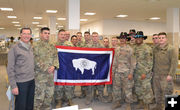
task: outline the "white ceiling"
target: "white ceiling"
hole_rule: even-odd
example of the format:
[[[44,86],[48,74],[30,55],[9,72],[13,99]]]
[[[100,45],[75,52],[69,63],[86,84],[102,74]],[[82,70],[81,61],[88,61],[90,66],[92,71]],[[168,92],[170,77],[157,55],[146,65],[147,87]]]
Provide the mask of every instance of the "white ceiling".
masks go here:
[[[85,22],[81,22],[81,25],[84,24],[103,19],[131,20],[136,21],[158,22],[165,22],[166,20],[166,9],[169,8],[180,8],[180,0],[80,0],[80,18],[87,19],[89,20]],[[64,17],[66,17],[66,11],[65,13],[66,5],[66,0],[0,0],[0,8],[5,7],[12,8],[15,10],[11,12],[8,12],[0,11],[0,28],[2,27],[6,29],[16,29],[19,27],[15,27],[13,23],[10,22],[15,21],[19,21],[21,26],[21,27],[28,26],[32,28],[36,28],[38,26],[31,23],[34,21],[38,21],[43,25],[48,25],[48,22],[49,16]],[[48,14],[44,12],[48,9],[57,10],[58,10],[58,14]],[[129,16],[126,18],[116,18],[114,17],[119,14],[126,14]],[[83,14],[86,12],[94,12],[97,14],[93,16],[87,16]],[[151,21],[147,19],[151,17],[159,17],[162,19],[155,21]],[[10,15],[14,15],[17,16],[17,19],[9,19],[6,17]],[[40,16],[44,18],[41,20],[34,20],[33,17],[36,16]],[[65,26],[66,21],[57,21],[58,24],[61,25]]]

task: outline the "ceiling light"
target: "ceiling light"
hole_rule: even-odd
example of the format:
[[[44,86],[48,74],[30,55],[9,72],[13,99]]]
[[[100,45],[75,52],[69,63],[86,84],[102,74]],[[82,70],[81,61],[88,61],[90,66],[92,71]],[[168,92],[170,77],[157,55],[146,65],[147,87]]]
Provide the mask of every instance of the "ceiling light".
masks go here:
[[[20,22],[16,21],[11,22],[14,24],[18,24]]]
[[[83,14],[85,15],[95,15],[97,13],[87,12],[85,13]]]
[[[150,18],[150,20],[159,20],[161,18],[157,17],[154,17]]]
[[[47,27],[47,25],[37,25],[37,27]]]
[[[1,11],[13,11],[13,9],[11,8],[1,8],[0,7]]]
[[[57,18],[57,20],[66,20],[66,18]]]
[[[32,24],[39,24],[39,22],[32,22]]]
[[[18,18],[15,16],[7,16],[7,18]]]
[[[0,28],[0,30],[6,29],[4,28]]]
[[[22,25],[13,25],[19,27]]]
[[[42,17],[33,17],[33,19],[42,19]]]
[[[46,10],[46,13],[57,13],[57,10]]]
[[[65,26],[59,25],[58,27],[60,28]]]
[[[88,19],[80,19],[80,21],[88,21]]]
[[[118,15],[115,17],[127,17],[129,15]]]
[[[55,24],[58,25],[58,23]]]

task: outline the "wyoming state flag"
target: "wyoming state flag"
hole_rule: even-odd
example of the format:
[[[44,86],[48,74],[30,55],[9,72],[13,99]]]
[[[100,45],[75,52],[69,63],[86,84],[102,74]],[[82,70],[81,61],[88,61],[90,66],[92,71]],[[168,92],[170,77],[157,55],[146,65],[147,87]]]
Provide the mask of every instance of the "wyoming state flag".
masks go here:
[[[83,86],[92,85],[97,85],[112,84],[112,66],[114,54],[114,49],[112,48],[86,48],[74,47],[60,46],[56,46],[58,53],[60,68],[55,72],[54,79],[55,85],[85,85]]]

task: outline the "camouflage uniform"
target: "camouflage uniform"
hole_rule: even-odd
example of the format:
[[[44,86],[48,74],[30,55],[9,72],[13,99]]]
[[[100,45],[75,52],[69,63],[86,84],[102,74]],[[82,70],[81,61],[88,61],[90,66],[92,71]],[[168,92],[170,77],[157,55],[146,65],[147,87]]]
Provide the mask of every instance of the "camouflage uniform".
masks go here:
[[[170,45],[171,44],[167,44],[162,48],[159,46],[158,45],[155,49],[154,47],[154,63],[153,67],[154,77],[154,89],[156,102],[157,104],[164,103],[164,96],[167,95],[171,95],[173,92],[173,80],[172,80],[168,82],[166,79],[168,75],[172,76],[172,78],[175,74],[176,69],[177,65],[177,53],[175,52],[175,48]]]
[[[56,102],[62,100],[63,98],[67,99],[65,98],[69,99],[72,99],[73,98],[74,90],[74,86],[65,85],[65,86],[60,85],[56,85],[55,88],[54,97]],[[58,42],[54,45],[61,46],[69,46],[73,44],[68,43],[70,44],[66,44],[63,42]]]
[[[128,75],[133,73],[135,66],[136,62],[135,61],[135,57],[133,56],[133,52],[132,48],[128,45],[124,45],[126,46],[121,46],[116,49],[115,59],[114,61],[114,65],[113,65],[115,69],[113,85],[114,102],[115,101],[120,101],[124,100],[128,103],[132,103],[133,102],[132,89],[134,85],[134,79],[128,80]]]
[[[87,100],[92,101],[93,97],[97,98],[96,97],[96,90],[98,90],[98,99],[102,101],[103,93],[104,89],[104,85],[97,85],[93,86],[87,86],[87,98],[86,96]],[[103,48],[103,47],[98,41],[98,43],[94,43],[90,46],[93,48]]]
[[[135,91],[138,97],[138,99],[143,101],[145,103],[143,104],[148,104],[152,102],[153,96],[153,94],[151,86],[152,71],[153,61],[152,50],[149,46],[145,44],[140,44],[142,45],[136,45],[134,49],[134,54],[136,58],[136,64],[137,62],[134,74],[135,87]],[[146,76],[146,78],[142,80],[141,77],[142,74],[145,74]]]
[[[50,66],[54,66],[58,68],[59,68],[59,66],[57,52],[56,47],[55,49],[54,45],[49,44],[49,42],[46,42],[41,40],[35,43],[34,44],[34,52],[35,70],[35,89],[34,106],[34,110],[50,110],[51,108],[51,104],[53,99],[54,89],[54,79],[53,74],[48,73],[48,69]]]

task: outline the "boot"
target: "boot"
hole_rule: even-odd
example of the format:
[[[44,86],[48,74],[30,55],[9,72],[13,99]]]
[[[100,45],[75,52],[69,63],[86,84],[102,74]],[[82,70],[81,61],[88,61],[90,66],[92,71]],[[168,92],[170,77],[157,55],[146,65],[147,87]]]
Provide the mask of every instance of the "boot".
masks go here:
[[[112,93],[109,93],[107,100],[108,103],[112,102],[113,98]]]
[[[74,105],[71,98],[70,100],[69,98],[68,103],[69,107],[70,106]]]
[[[80,98],[85,98],[86,96],[86,92],[87,91],[83,90],[82,91]]]
[[[131,104],[128,103],[126,106],[126,110],[131,110]]]
[[[106,102],[106,100],[103,95],[104,94],[99,94],[98,99],[98,100],[102,102]]]
[[[56,107],[57,108],[61,108],[62,106],[62,101],[60,99],[58,102],[57,100]]]
[[[93,96],[91,94],[87,94],[85,104],[87,105],[91,104],[92,100],[93,100]]]
[[[143,100],[140,100],[138,105],[137,105],[136,109],[143,109],[144,105],[142,101]]]
[[[149,105],[148,104],[144,104],[144,110],[149,110]]]
[[[120,100],[116,101],[115,101],[112,106],[112,110],[116,110],[114,109],[121,107]]]

